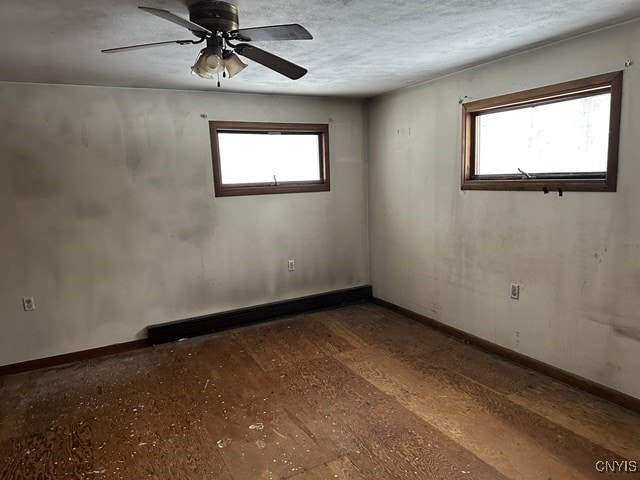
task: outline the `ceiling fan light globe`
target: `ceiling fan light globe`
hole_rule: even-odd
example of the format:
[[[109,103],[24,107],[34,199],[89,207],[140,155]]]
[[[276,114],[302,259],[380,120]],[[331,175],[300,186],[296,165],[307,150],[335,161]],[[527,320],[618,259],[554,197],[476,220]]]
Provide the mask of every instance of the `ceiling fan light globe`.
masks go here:
[[[200,77],[206,79],[213,79],[213,76],[209,71],[198,68],[194,65],[191,69],[192,74],[198,75]]]
[[[211,71],[216,73],[221,72],[224,68],[223,62],[221,57],[216,53],[212,54],[206,54],[202,57],[204,57],[205,68]]]
[[[235,53],[233,53],[224,59],[224,65],[227,71],[229,78],[231,78],[240,72],[247,67]]]
[[[221,54],[217,51],[212,51],[205,49],[200,52],[200,53],[194,65],[192,66],[191,71],[202,78],[209,79],[217,78],[218,74],[224,71],[225,66]]]

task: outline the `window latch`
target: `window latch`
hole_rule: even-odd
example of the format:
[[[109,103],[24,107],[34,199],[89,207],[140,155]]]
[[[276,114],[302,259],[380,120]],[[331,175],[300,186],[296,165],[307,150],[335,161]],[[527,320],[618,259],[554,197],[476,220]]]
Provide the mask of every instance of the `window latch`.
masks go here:
[[[528,178],[528,179],[532,178],[536,178],[536,177],[531,175],[519,168],[517,169],[523,176],[523,178]]]

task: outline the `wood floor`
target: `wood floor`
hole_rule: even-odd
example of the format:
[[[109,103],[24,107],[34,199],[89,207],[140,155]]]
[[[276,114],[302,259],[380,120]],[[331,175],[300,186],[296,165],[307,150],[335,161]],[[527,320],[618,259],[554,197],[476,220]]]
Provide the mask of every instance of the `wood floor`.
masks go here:
[[[561,480],[608,477],[596,470],[596,461],[640,460],[640,416],[451,339],[378,306],[364,304],[276,321],[271,323],[63,367],[0,378],[0,480],[90,479],[227,480],[279,479],[306,480],[355,479],[554,479]],[[640,474],[617,474],[610,478],[640,478]]]

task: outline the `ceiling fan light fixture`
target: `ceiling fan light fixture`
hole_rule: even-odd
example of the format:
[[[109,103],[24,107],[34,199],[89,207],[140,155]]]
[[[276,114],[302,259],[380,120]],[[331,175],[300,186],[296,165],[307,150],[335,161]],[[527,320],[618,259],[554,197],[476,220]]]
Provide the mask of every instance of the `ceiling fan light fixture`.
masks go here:
[[[227,71],[229,79],[231,78],[243,70],[247,65],[241,61],[238,55],[232,53],[225,58],[224,59],[224,65]]]
[[[314,37],[305,28],[298,24],[271,25],[240,29],[238,22],[238,10],[236,6],[224,0],[188,0],[189,20],[174,14],[167,10],[149,7],[138,7],[143,11],[178,25],[190,31],[198,39],[177,40],[140,44],[101,50],[105,53],[115,53],[168,45],[188,45],[206,43],[207,47],[200,51],[195,62],[191,68],[193,74],[205,79],[217,80],[220,88],[220,76],[231,78],[248,66],[237,56],[245,57],[275,72],[296,81],[307,73],[306,69],[287,60],[245,42],[261,41],[310,40]],[[234,44],[235,40],[244,43]]]
[[[222,57],[222,50],[218,47],[207,47],[201,51],[195,63],[191,68],[192,73],[206,79],[215,79],[225,68],[225,64]]]

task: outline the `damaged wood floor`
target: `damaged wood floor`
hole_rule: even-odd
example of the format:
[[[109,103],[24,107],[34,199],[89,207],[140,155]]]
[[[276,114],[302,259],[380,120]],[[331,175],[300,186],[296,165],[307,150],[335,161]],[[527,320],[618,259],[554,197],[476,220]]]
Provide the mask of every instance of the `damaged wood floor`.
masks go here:
[[[518,479],[575,479],[607,477],[596,470],[596,461],[640,460],[640,416],[461,343],[376,305],[364,304],[285,319],[266,324],[57,368],[0,378],[0,480],[92,479],[225,480],[281,479],[302,480],[359,479]]]

